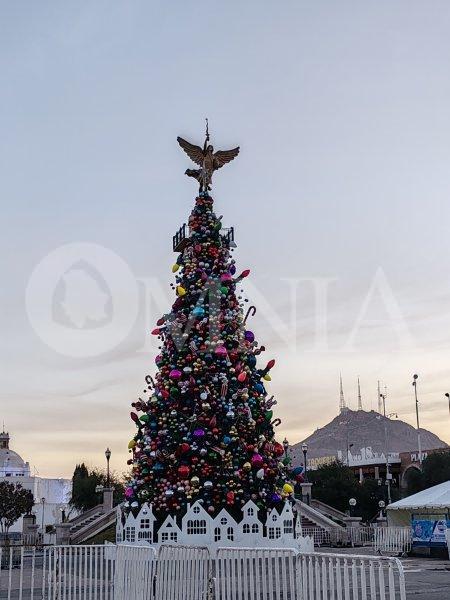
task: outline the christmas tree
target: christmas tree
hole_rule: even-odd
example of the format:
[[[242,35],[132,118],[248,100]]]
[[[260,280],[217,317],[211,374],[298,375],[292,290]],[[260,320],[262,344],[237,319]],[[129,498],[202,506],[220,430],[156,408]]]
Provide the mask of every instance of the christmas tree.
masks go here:
[[[247,319],[254,306],[245,311],[247,300],[242,297],[241,281],[249,275],[249,269],[237,274],[233,250],[233,230],[223,230],[221,218],[213,211],[213,200],[209,193],[212,172],[236,156],[239,149],[213,153],[208,133],[203,150],[179,138],[180,144],[201,169],[186,172],[200,181],[200,191],[188,221],[188,231],[182,229],[176,241],[180,253],[173,268],[176,299],[170,312],[161,317],[152,333],[161,339],[160,351],[155,360],[157,369],[156,377],[146,376],[148,396],[134,402],[131,417],[138,428],[129,445],[132,454],[133,476],[126,491],[127,509],[137,509],[145,502],[152,504],[155,514],[161,519],[168,513],[182,516],[188,505],[198,500],[209,513],[215,514],[224,507],[232,514],[237,513],[248,500],[253,500],[264,514],[267,509],[280,505],[294,493],[289,478],[300,474],[291,472],[286,448],[274,439],[274,428],[280,421],[273,418],[272,408],[275,403],[266,390],[274,359],[257,366],[265,346],[259,345],[252,331],[247,328]]]

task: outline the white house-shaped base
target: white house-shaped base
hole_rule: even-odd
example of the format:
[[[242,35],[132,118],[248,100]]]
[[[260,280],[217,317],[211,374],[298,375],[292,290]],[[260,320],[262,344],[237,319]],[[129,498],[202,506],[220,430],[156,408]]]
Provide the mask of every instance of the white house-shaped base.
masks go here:
[[[229,546],[241,546],[249,548],[283,547],[306,551],[313,551],[312,539],[301,537],[300,517],[295,520],[291,504],[286,501],[280,513],[275,508],[267,512],[265,527],[258,517],[259,509],[253,501],[246,502],[242,510],[242,520],[238,523],[226,509],[222,509],[214,518],[206,512],[201,503],[198,501],[189,506],[179,526],[174,516],[168,515],[161,526],[155,531],[156,520],[151,506],[144,504],[136,517],[130,512],[127,517],[119,506],[116,537],[117,543],[140,544],[146,543],[157,547],[163,543],[177,543],[181,545],[204,546],[212,549]]]

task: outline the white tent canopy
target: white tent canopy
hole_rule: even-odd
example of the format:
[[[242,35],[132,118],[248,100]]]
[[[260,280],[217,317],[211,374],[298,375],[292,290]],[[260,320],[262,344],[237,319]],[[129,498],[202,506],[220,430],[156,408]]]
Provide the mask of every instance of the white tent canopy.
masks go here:
[[[425,514],[440,513],[444,514],[450,512],[450,480],[432,487],[390,504],[387,507],[388,523],[394,525],[409,525],[411,521],[411,516],[414,512]]]
[[[450,508],[450,480],[432,487],[390,504],[387,508],[389,510],[399,510],[404,509],[411,510],[427,508],[428,509],[435,509]]]

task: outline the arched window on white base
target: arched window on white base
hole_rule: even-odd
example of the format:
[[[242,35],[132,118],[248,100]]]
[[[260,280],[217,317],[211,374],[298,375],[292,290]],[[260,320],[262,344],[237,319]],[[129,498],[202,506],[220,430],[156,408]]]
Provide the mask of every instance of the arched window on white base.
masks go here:
[[[135,528],[133,527],[126,527],[125,530],[125,534],[124,538],[126,542],[127,541],[133,543],[136,541],[136,537]]]
[[[279,539],[281,536],[281,528],[279,527],[270,527],[268,530],[268,538],[271,539]]]
[[[200,520],[196,519],[194,520],[188,520],[187,523],[187,534],[190,535],[199,535],[206,534],[207,530],[206,525],[206,520]]]
[[[293,533],[293,523],[291,519],[286,519],[283,521],[284,533],[287,534]]]

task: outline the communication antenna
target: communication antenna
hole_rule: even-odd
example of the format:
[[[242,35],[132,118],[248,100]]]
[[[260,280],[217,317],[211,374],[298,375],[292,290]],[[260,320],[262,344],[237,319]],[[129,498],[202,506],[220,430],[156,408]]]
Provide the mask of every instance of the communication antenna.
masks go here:
[[[340,373],[340,408],[339,412],[341,413],[345,411],[347,407],[346,404],[344,396],[342,379],[342,375]]]

